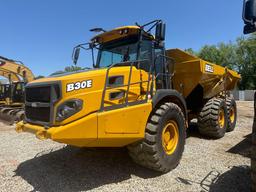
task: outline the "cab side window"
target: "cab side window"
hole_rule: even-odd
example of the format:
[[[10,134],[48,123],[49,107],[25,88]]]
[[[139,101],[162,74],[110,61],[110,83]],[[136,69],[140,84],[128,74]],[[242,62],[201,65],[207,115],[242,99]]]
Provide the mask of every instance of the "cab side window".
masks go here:
[[[164,77],[163,75],[164,71],[164,57],[160,56],[163,55],[163,49],[160,49],[158,48],[154,50],[154,61],[155,63],[154,70],[156,78],[156,89],[160,89],[163,88],[163,85],[164,81],[163,83]]]
[[[159,73],[163,73],[163,57],[159,56],[162,55],[163,55],[163,50],[161,49],[155,49],[155,74],[157,75]]]
[[[144,40],[144,42],[143,40],[141,44],[140,51],[139,60],[144,60],[139,63],[139,68],[146,71],[147,72],[149,72],[151,63],[152,51],[152,42],[148,40]]]

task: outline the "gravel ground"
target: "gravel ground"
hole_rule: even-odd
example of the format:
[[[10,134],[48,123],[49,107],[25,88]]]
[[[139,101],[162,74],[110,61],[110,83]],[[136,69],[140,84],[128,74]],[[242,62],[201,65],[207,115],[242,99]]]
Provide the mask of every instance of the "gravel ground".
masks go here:
[[[212,140],[201,137],[198,132],[195,126],[191,126],[189,130],[184,153],[180,165],[174,170],[166,174],[161,174],[148,170],[137,165],[132,162],[124,148],[118,149],[88,149],[76,148],[52,142],[51,140],[41,141],[35,138],[35,136],[27,133],[18,134],[14,131],[14,127],[0,124],[0,191],[40,191],[44,192],[53,191],[84,191],[88,190],[97,191],[202,191],[250,191],[250,161],[249,156],[250,140],[249,142],[253,118],[253,102],[238,102],[238,123],[234,132],[227,133],[224,138],[217,140]]]

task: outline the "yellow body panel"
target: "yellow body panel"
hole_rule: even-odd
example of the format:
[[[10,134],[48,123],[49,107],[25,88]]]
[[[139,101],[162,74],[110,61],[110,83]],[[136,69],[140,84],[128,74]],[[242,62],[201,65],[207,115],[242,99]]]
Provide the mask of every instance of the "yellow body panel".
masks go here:
[[[101,109],[101,104],[104,87],[106,79],[106,75],[107,69],[99,69],[97,70],[91,70],[65,75],[52,77],[36,80],[30,83],[29,86],[40,84],[50,84],[53,82],[61,82],[61,88],[62,92],[61,99],[55,104],[54,111],[54,120],[56,115],[57,107],[64,102],[71,99],[79,99],[83,101],[83,106],[82,110],[61,122],[55,121],[53,126],[46,129],[42,126],[34,125],[29,123],[25,123],[20,122],[17,126],[17,130],[35,133],[38,138],[49,138],[55,141],[76,146],[96,147],[97,146],[105,147],[123,146],[143,138],[147,119],[152,109],[152,105],[151,102],[122,107],[122,108],[106,111]],[[119,104],[125,104],[125,96],[127,92],[127,86],[129,78],[130,67],[126,66],[121,67],[114,67],[109,72],[109,77],[123,76],[123,85],[116,87],[107,86],[104,99],[104,107],[115,106]],[[148,73],[142,70],[132,67],[131,78],[131,83],[128,94],[128,102],[137,102],[145,99],[148,83],[142,83],[142,81],[148,80]],[[92,80],[92,86],[88,88],[70,91],[69,93],[67,90],[67,84],[85,81]],[[110,99],[110,93],[124,90],[124,97],[116,99]]]
[[[40,139],[45,139],[49,138],[55,141],[81,147],[117,147],[124,146],[131,143],[144,137],[145,126],[149,115],[152,109],[151,101],[150,103],[141,104],[111,111],[105,112],[97,112],[77,120],[68,124],[55,127],[51,127],[47,129],[42,126],[34,125],[22,122],[19,122],[16,127],[16,129],[19,133],[20,131],[29,132],[34,134]]]
[[[140,130],[143,128],[144,130],[146,123],[146,122],[152,107],[151,103],[146,103],[148,104],[141,104],[114,110],[99,113],[98,115],[99,127],[99,138],[103,138],[107,136],[119,134],[121,138],[123,134],[136,134],[143,133],[145,132]]]
[[[83,100],[83,104],[84,108],[81,111],[60,123],[55,124],[60,125],[66,124],[80,118],[84,117],[90,113],[98,111],[100,108],[104,86],[105,83],[106,69],[99,69],[97,70],[91,70],[63,76],[59,77],[52,77],[36,80],[29,84],[30,85],[43,82],[48,83],[52,82],[61,81],[62,85],[62,99],[56,103],[54,111],[63,102],[67,100],[75,98]],[[134,101],[141,100],[141,91],[144,90],[145,92],[148,83],[143,83],[142,85],[138,83],[130,86],[128,101]],[[124,87],[112,88],[108,88],[105,95],[104,102],[105,107],[124,103],[124,98],[113,100],[109,100],[110,93],[118,91],[126,91],[127,87],[123,86]],[[109,77],[116,76],[124,76],[124,84],[127,84],[130,70],[130,67],[118,67],[112,68],[109,72]],[[87,80],[92,80],[92,87],[73,91],[69,92],[66,91],[66,86],[70,83],[86,81]],[[135,83],[144,80],[148,80],[148,75],[145,71],[139,70],[134,67],[132,69],[131,83]]]

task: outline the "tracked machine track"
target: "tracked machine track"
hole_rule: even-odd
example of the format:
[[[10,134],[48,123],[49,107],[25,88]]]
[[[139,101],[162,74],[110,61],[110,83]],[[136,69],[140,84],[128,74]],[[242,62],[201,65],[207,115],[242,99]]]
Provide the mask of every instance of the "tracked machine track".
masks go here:
[[[0,106],[0,121],[4,123],[9,125],[13,125],[16,122],[23,120],[24,116],[24,111],[23,107],[16,107],[4,106]]]

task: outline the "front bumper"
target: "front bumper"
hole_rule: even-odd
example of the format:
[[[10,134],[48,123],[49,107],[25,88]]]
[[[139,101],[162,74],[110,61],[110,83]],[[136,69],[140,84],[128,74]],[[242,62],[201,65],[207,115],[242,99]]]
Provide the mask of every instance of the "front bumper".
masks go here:
[[[132,106],[108,111],[100,112],[101,113],[96,112],[61,126],[47,128],[47,129],[42,126],[29,123],[21,122],[17,124],[16,130],[19,132],[29,132],[34,134],[40,139],[45,139],[49,138],[53,140],[58,142],[80,147],[120,147],[128,145],[144,138],[145,134],[145,128],[147,121],[149,115],[152,110],[152,103],[146,103]]]
[[[25,123],[22,121],[18,123],[17,122],[15,131],[19,133],[24,132],[28,132],[34,134],[35,134],[38,139],[42,140],[46,139],[51,138],[51,135],[50,130],[47,130],[43,127],[35,125]]]
[[[54,127],[47,128],[47,129],[42,126],[28,123],[25,123],[22,121],[16,124],[16,131],[19,132],[28,132],[36,135],[37,138],[41,140],[47,139],[51,139],[58,142],[63,143],[64,143],[76,146],[89,146],[91,142],[97,139],[97,116],[96,114],[92,114],[78,120],[65,125]]]

